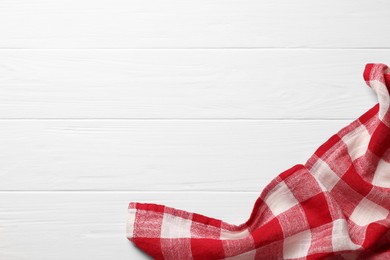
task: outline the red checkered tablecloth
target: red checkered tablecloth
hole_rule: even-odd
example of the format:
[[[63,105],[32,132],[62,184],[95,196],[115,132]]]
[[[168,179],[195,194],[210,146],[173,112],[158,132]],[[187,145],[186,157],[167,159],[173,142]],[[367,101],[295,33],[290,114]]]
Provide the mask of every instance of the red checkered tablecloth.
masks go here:
[[[130,202],[128,209],[127,230],[127,238],[143,251],[157,259],[327,259],[390,259],[390,149],[390,114],[389,110],[390,98],[390,69],[383,63],[370,63],[365,66],[363,77],[368,86],[376,93],[379,102],[358,118],[340,130],[319,147],[311,157],[303,164],[298,164],[277,175],[264,189],[256,201],[251,214],[246,223],[235,225],[199,214],[152,203]]]

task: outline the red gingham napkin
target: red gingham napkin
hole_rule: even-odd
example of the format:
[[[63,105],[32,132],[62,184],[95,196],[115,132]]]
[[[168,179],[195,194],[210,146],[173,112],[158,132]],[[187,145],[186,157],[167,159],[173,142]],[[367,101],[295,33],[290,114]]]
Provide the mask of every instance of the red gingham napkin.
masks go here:
[[[238,225],[229,224],[218,219],[157,204],[131,202],[128,209],[127,238],[138,247],[156,259],[325,259],[390,259],[390,148],[390,114],[389,110],[390,98],[390,69],[383,63],[370,63],[365,66],[363,77],[367,84],[377,94],[379,102],[358,118],[340,130],[319,147],[305,164],[298,164],[281,173],[266,186],[256,201],[250,217],[245,223]]]

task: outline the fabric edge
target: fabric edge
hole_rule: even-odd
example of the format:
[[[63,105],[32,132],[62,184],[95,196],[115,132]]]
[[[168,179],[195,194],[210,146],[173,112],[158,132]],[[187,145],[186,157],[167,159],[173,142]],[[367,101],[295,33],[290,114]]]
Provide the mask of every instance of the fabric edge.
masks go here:
[[[126,225],[126,237],[131,241],[133,241],[134,233],[134,226],[136,215],[136,203],[134,202],[130,202],[128,205],[128,209]]]

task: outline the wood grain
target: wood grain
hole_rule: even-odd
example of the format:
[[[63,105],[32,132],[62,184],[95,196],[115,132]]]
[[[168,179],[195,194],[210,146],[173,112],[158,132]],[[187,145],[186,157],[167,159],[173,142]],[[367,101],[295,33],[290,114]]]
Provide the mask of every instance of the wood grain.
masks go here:
[[[360,1],[352,0],[339,1],[335,0],[322,1],[302,0],[287,1],[279,0],[267,1],[245,0],[211,0],[188,1],[170,0],[166,1],[150,0],[127,1],[123,0],[76,0],[58,1],[42,0],[36,1],[15,0],[0,2],[0,48],[201,48],[238,47],[323,48],[389,48],[390,38],[386,36],[386,27],[390,22],[390,2],[383,0]]]
[[[163,190],[230,191],[258,191],[278,174],[298,163],[304,163],[317,148],[340,128],[350,122],[345,120],[166,120],[1,120],[0,151],[0,190],[117,190],[130,191],[134,190],[153,191]]]
[[[238,0],[159,1],[155,0],[53,0],[3,0],[0,6],[0,259],[19,260],[149,259],[126,239],[125,229],[128,203],[134,201],[164,204],[240,224],[248,218],[255,200],[265,186],[278,174],[297,163],[302,163],[330,136],[377,103],[376,95],[364,84],[362,75],[365,64],[372,62],[389,64],[390,42],[386,29],[390,21],[390,2],[385,0],[359,1],[276,0],[272,1]]]
[[[352,119],[357,117],[378,101],[373,92],[365,83],[362,76],[365,64],[372,61],[379,62],[390,56],[390,50],[197,50],[28,50],[20,51],[2,50],[0,54],[0,118],[165,118],[186,119],[190,118],[303,119]]]
[[[221,219],[233,224],[241,224],[248,219],[258,193],[239,192],[235,193],[213,192],[192,193],[186,192],[95,192],[76,192],[36,193],[24,192],[12,193],[0,192],[0,259],[10,259],[25,260],[36,259],[45,260],[92,259],[96,260],[111,259],[119,260],[123,259],[149,259],[126,239],[126,229],[127,206],[130,201],[150,202],[167,205]]]

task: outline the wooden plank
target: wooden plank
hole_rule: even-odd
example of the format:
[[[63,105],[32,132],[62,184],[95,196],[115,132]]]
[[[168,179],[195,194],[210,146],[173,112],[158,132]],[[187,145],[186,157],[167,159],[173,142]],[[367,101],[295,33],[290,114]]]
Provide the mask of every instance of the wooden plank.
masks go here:
[[[88,0],[68,0],[58,1],[42,0],[38,1],[16,0],[12,1],[0,1],[0,48],[154,48],[158,47],[169,48],[186,47],[190,48],[207,47],[284,47],[367,48],[389,47],[390,38],[385,36],[385,28],[390,22],[390,2],[381,0],[363,1],[350,0],[342,1],[333,0],[325,1],[297,0],[287,2],[282,0],[267,1],[245,0],[203,0],[191,2],[185,2],[177,0],[162,1]]]
[[[0,52],[0,118],[202,118],[311,119],[354,119],[378,101],[372,90],[367,87],[362,76],[365,64],[369,62],[384,62],[385,57],[390,57],[390,50],[191,50],[44,50],[4,51]]]
[[[35,259],[46,260],[91,259],[98,260],[115,258],[116,260],[127,259],[149,259],[128,241],[126,237],[126,228],[127,206],[130,201],[153,202],[207,215],[211,217],[222,219],[234,224],[241,224],[248,219],[255,201],[260,193],[222,193],[152,192],[148,193],[140,192],[106,192],[102,193],[96,192],[63,192],[49,193],[14,192],[12,193],[0,192],[0,259],[17,260],[26,260]]]
[[[298,163],[304,163],[315,150],[319,146],[338,130],[350,121],[344,120],[221,120],[0,120],[0,153],[0,190],[94,190],[153,191],[157,190],[248,191],[257,191],[265,185],[278,174]]]

